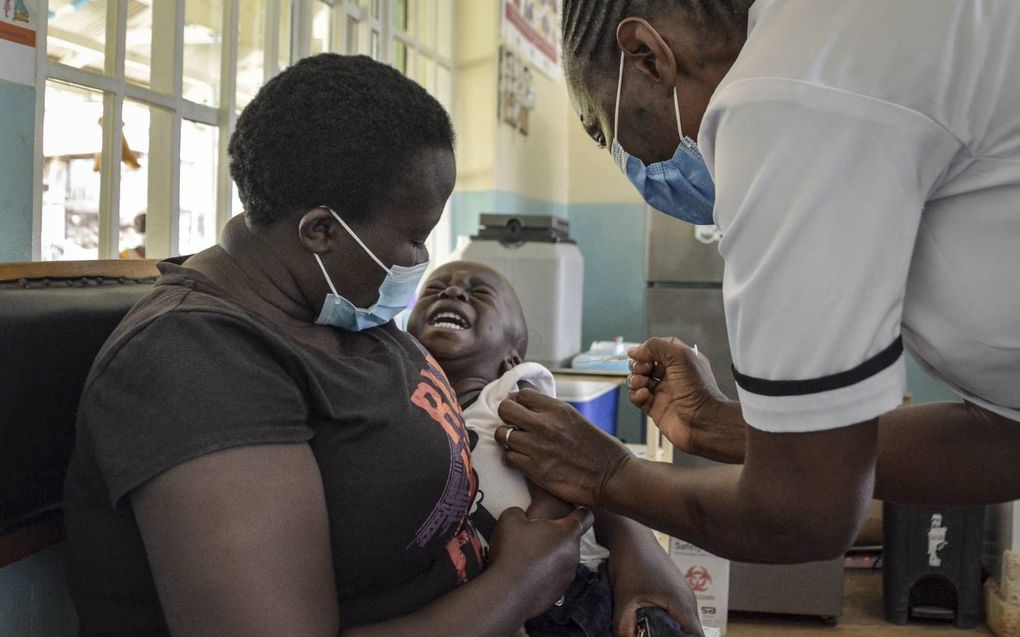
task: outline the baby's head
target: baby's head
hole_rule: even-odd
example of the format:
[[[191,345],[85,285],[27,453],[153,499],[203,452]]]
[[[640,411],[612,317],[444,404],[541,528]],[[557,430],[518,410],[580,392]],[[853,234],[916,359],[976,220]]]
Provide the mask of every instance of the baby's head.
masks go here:
[[[484,264],[466,261],[456,261],[444,265],[435,270],[426,281],[408,322],[408,332],[417,338],[439,362],[454,383],[460,378],[472,377],[494,380],[508,367],[522,360],[527,349],[527,328],[520,302],[510,283],[503,275]]]

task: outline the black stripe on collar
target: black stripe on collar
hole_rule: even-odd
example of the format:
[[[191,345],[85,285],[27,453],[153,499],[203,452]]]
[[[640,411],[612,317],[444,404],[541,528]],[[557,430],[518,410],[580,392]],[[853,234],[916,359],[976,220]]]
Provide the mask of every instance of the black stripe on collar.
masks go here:
[[[849,370],[821,377],[801,380],[770,380],[753,377],[742,374],[733,367],[734,379],[741,388],[752,393],[767,396],[789,396],[813,394],[838,389],[856,384],[882,371],[896,362],[903,352],[902,337],[897,337],[890,346],[859,365]]]

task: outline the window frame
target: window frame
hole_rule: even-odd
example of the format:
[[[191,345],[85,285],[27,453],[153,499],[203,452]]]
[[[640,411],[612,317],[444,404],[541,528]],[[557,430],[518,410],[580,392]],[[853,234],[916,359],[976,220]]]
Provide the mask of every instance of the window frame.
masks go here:
[[[170,114],[170,135],[165,147],[150,149],[149,162],[157,162],[158,173],[167,175],[170,202],[148,200],[153,213],[147,224],[146,253],[149,258],[163,258],[180,253],[181,131],[185,119],[218,129],[218,154],[216,166],[215,236],[233,215],[233,187],[226,150],[238,116],[237,88],[240,0],[222,0],[219,100],[215,108],[183,98],[185,9],[187,0],[161,0],[152,3],[152,37],[172,38],[172,63],[151,66],[150,87],[133,84],[125,78],[126,42],[129,0],[107,0],[103,73],[66,65],[48,58],[48,19],[40,19],[37,31],[34,171],[32,226],[32,260],[41,260],[43,200],[43,138],[47,81],[55,81],[103,93],[103,122],[121,122],[125,99]],[[395,25],[399,1],[415,8],[426,3],[432,3],[432,43],[438,40],[439,3],[449,3],[447,32],[453,34],[453,0],[266,0],[263,51],[263,83],[278,73],[281,67],[281,17],[290,7],[289,65],[310,53],[314,2],[326,3],[330,11],[329,51],[370,54],[373,33],[379,38],[378,61],[392,65],[398,43],[434,63],[433,85],[424,87],[450,110],[453,90],[452,41],[450,57],[440,56],[437,47],[425,47],[418,20],[415,33],[404,33]],[[118,258],[121,189],[122,131],[120,126],[104,126],[100,160],[99,259]],[[443,257],[450,255],[450,216],[446,213],[429,240],[432,254]],[[448,95],[437,95],[439,66],[446,70],[450,80]],[[356,23],[357,43],[348,42],[348,23]],[[40,0],[40,17],[49,14],[49,0]],[[401,69],[412,79],[422,82],[416,69]],[[378,1],[379,15],[373,15],[373,3]],[[152,59],[160,54],[153,45]]]

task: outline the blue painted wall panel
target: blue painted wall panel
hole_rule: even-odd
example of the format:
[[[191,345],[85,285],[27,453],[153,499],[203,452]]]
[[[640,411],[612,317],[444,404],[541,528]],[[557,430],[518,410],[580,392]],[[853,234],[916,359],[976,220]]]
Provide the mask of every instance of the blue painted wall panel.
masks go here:
[[[0,175],[0,262],[29,261],[31,257],[33,169],[35,121],[35,89],[29,86],[0,81]]]

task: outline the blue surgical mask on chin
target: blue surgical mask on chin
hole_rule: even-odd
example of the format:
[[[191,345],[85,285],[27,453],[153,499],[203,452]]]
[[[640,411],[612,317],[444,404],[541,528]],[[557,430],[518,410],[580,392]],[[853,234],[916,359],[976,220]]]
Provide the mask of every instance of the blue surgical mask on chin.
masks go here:
[[[338,293],[325,268],[319,254],[313,254],[328,283],[331,293],[327,294],[322,309],[315,323],[322,325],[328,325],[350,331],[360,331],[386,324],[409,306],[413,299],[416,290],[428,266],[428,260],[410,267],[397,265],[387,268],[361,240],[336,212],[327,207],[338,222],[365,251],[387,274],[379,288],[379,296],[377,302],[369,308],[359,308]]]
[[[621,51],[620,65],[614,119],[614,138],[611,148],[613,160],[650,206],[678,219],[697,225],[714,225],[713,210],[715,198],[714,183],[695,141],[683,134],[680,118],[677,91],[675,87],[673,97],[678,131],[681,141],[672,158],[665,161],[647,165],[624,150],[619,142],[619,113],[624,63],[624,56]]]

